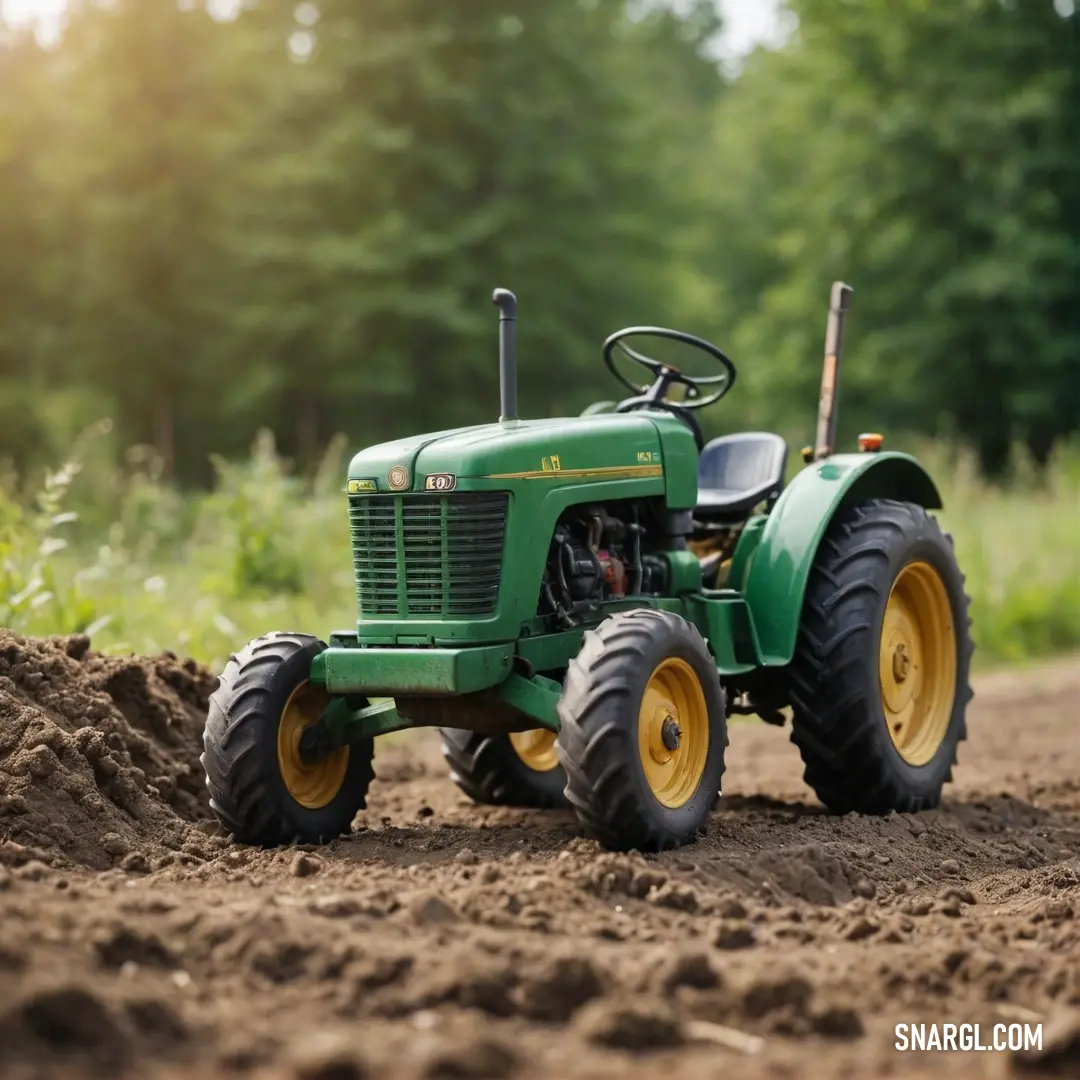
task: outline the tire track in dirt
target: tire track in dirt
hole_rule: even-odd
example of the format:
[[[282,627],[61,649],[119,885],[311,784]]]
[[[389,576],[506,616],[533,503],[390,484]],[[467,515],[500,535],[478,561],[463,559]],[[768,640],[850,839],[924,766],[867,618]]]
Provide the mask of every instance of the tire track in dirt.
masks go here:
[[[206,818],[197,763],[199,725],[213,679],[172,657],[107,659],[91,655],[84,639],[28,641],[0,633],[0,1074],[6,1076],[259,1076],[292,1078],[574,1076],[762,1077],[1079,1075],[1080,1071],[1080,738],[1076,729],[1080,663],[981,679],[954,783],[939,811],[877,818],[827,816],[801,782],[798,755],[782,731],[750,723],[733,727],[725,798],[700,844],[661,856],[615,855],[580,837],[572,815],[474,807],[450,784],[433,737],[378,748],[371,803],[351,836],[321,849],[258,851],[231,845]],[[892,1047],[898,1022],[1023,1022],[1037,1017],[1054,1026],[1064,1050],[1035,1062],[1007,1054],[899,1054]],[[729,1028],[763,1040],[753,1055],[711,1041]]]

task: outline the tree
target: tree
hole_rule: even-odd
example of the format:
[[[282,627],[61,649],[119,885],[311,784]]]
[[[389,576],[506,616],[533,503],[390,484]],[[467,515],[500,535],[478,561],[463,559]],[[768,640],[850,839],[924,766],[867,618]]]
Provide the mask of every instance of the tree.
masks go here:
[[[678,136],[652,142],[673,100],[663,82],[643,82],[635,63],[655,48],[719,89],[719,78],[675,19],[657,16],[632,25],[621,2],[557,0],[527,5],[516,15],[492,0],[452,0],[435,6],[416,0],[332,0],[320,7],[318,52],[282,88],[245,167],[247,194],[236,238],[247,290],[236,354],[275,373],[281,429],[296,409],[320,435],[341,427],[362,443],[379,435],[490,420],[497,412],[493,286],[511,286],[520,296],[521,399],[534,412],[578,410],[602,379],[597,346],[611,329],[671,306],[669,232],[688,202],[686,194],[668,186],[664,169]],[[699,117],[712,104],[699,89]]]
[[[1074,316],[1080,252],[1073,214],[1080,162],[1075,152],[1072,19],[1065,23],[1050,4],[973,0],[947,6],[919,0],[868,0],[864,3],[793,0],[801,29],[786,50],[758,56],[719,110],[721,154],[735,166],[719,202],[725,243],[714,260],[727,312],[741,316],[736,340],[742,353],[769,359],[756,382],[757,401],[811,402],[828,282],[845,277],[857,288],[844,390],[849,423],[857,413],[920,432],[953,431],[976,445],[986,471],[1003,472],[1013,438],[1020,438],[1044,462],[1054,442],[1080,425],[1080,344]]]
[[[237,122],[231,100],[233,28],[218,25],[201,10],[184,10],[168,0],[120,0],[106,8],[78,8],[60,51],[69,64],[63,88],[68,102],[67,125],[55,158],[63,183],[63,213],[71,226],[66,255],[73,269],[67,315],[70,323],[68,378],[99,383],[110,390],[122,444],[147,443],[159,450],[169,475],[178,467],[184,479],[198,474],[197,454],[205,455],[206,422],[220,375],[213,343],[223,324],[218,295],[231,270],[217,240],[231,211],[228,204],[231,126]]]

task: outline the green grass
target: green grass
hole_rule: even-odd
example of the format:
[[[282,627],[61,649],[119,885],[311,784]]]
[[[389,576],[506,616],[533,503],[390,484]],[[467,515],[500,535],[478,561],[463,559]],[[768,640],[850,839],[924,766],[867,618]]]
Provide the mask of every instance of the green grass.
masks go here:
[[[346,447],[334,445],[314,479],[292,477],[267,434],[259,438],[250,459],[241,463],[216,462],[217,483],[210,493],[183,498],[163,482],[153,455],[131,456],[120,472],[93,461],[94,431],[74,449],[71,462],[21,491],[10,477],[0,484],[0,626],[35,635],[86,632],[103,651],[152,653],[168,649],[218,666],[246,639],[271,629],[302,629],[322,634],[351,625],[354,617],[349,541],[342,489]],[[1027,661],[1080,647],[1080,454],[1064,454],[1041,480],[1026,469],[1007,487],[991,488],[978,479],[967,457],[934,446],[918,448],[944,492],[943,524],[952,532],[970,591],[979,666]]]
[[[944,454],[924,455],[942,481],[945,509],[939,516],[954,538],[956,554],[967,579],[979,665],[1020,663],[1080,648],[1080,458],[1074,453],[1062,454],[1042,479],[1023,469],[1008,487],[994,489],[978,481],[972,462],[963,457],[949,468]]]

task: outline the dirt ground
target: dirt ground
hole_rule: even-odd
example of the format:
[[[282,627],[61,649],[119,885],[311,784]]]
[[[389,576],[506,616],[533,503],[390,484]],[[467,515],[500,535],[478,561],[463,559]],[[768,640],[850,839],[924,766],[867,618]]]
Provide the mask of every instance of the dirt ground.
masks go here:
[[[0,1077],[131,1076],[311,1080],[515,1077],[806,1078],[1080,1076],[1080,660],[978,681],[956,779],[939,811],[877,818],[826,816],[801,782],[798,756],[783,731],[750,722],[733,727],[725,799],[699,844],[658,858],[607,854],[579,835],[571,815],[474,808],[448,781],[433,737],[378,749],[372,801],[352,836],[322,849],[258,851],[232,845],[208,820],[197,754],[210,676],[174,658],[108,659],[92,655],[84,638],[31,641],[0,632]],[[896,1023],[979,1023],[986,1043],[995,1023],[1045,1023],[1042,1053],[901,1053],[894,1048]]]

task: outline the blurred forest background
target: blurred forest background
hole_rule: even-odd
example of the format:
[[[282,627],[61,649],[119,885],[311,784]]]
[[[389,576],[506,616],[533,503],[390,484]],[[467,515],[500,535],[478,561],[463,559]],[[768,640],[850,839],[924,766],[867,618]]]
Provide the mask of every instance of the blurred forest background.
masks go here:
[[[976,622],[989,657],[1012,658],[1080,644],[1080,455],[1070,441],[1080,426],[1080,19],[1073,0],[788,0],[792,32],[781,47],[756,50],[735,67],[717,62],[719,15],[713,1],[581,0],[258,0],[224,5],[190,0],[72,1],[62,38],[43,49],[25,29],[0,31],[0,493],[0,623],[42,631],[90,628],[114,648],[180,644],[210,659],[286,616],[313,629],[351,622],[348,546],[340,489],[342,447],[495,418],[498,404],[494,285],[517,291],[522,415],[568,415],[615,393],[598,352],[607,333],[634,322],[678,326],[718,342],[741,366],[737,391],[705,421],[711,431],[767,426],[800,445],[812,436],[828,288],[839,277],[856,287],[840,410],[843,438],[869,427],[928,452],[950,488],[962,559],[978,580]]]

